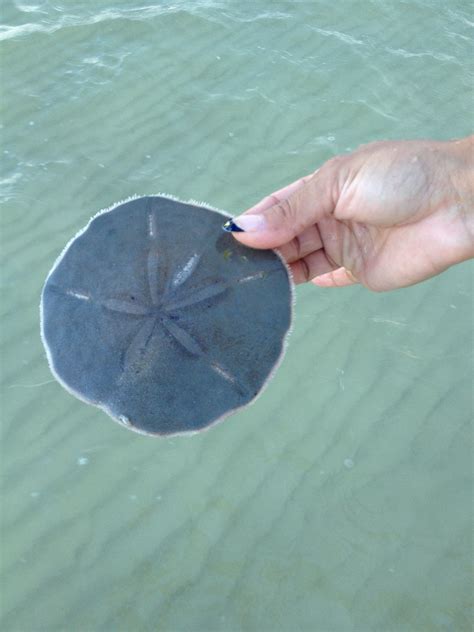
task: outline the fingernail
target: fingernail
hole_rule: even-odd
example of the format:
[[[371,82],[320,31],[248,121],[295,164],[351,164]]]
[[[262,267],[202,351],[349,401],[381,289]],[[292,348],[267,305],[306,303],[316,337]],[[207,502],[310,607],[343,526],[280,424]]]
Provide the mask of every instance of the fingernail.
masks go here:
[[[228,221],[224,224],[223,229],[229,232],[252,232],[264,229],[266,224],[263,215],[249,214],[247,215],[242,215]]]
[[[232,219],[231,219],[224,223],[222,227],[224,231],[229,232],[244,232],[243,229],[236,225]]]

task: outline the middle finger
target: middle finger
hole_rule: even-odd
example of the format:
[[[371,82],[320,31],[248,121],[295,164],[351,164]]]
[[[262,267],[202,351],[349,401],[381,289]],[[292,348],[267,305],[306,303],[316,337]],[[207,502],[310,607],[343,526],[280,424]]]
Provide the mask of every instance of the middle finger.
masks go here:
[[[322,248],[323,244],[321,238],[317,225],[312,225],[307,228],[301,233],[289,242],[278,248],[279,251],[287,263],[292,263],[304,257],[309,254]]]

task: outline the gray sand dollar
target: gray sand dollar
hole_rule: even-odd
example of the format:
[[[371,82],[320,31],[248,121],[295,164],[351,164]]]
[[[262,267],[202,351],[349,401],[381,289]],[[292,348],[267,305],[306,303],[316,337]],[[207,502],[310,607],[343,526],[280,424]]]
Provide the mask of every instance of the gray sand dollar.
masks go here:
[[[276,251],[248,249],[221,229],[224,218],[222,213],[194,202],[186,203],[167,196],[146,196],[129,200],[99,213],[69,242],[47,277],[41,297],[41,331],[52,373],[65,388],[82,400],[102,408],[115,420],[135,431],[152,435],[165,435],[197,431],[207,427],[254,400],[273,373],[283,355],[292,317],[292,283],[286,266]]]

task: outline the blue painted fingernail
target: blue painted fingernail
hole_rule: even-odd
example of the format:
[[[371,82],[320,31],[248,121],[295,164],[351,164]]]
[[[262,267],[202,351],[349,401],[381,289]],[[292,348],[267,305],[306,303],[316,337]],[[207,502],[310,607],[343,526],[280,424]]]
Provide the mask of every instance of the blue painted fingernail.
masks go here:
[[[238,217],[230,220],[224,224],[224,230],[231,232],[256,232],[268,229],[267,221],[264,215],[258,214],[250,214],[244,213]]]
[[[231,219],[224,223],[222,227],[224,231],[229,232],[243,232],[245,231],[236,224],[235,225],[234,221]]]

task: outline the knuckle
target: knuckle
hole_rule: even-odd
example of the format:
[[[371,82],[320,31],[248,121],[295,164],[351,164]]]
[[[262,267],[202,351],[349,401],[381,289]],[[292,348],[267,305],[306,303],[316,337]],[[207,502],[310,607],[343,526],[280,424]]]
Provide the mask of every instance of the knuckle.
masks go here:
[[[300,259],[302,255],[302,245],[299,236],[296,236],[293,240],[293,251],[295,260]]]
[[[276,209],[279,221],[285,224],[290,224],[294,222],[295,218],[295,210],[288,199],[283,199],[285,200],[280,200],[278,204],[276,205]]]
[[[322,168],[327,169],[325,170],[332,169],[336,169],[340,167],[342,163],[346,160],[346,156],[344,155],[337,155],[326,161]]]
[[[306,259],[304,258],[300,260],[301,265],[301,269],[302,275],[304,279],[304,282],[308,282],[310,280],[311,276],[311,272],[310,267]]]

